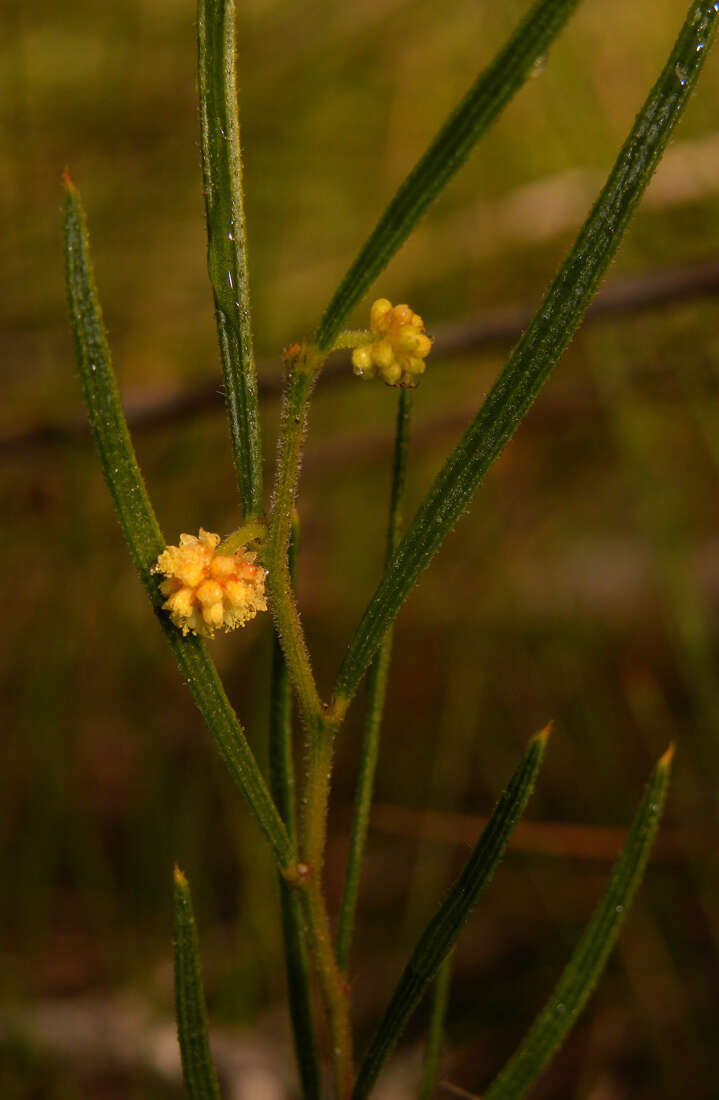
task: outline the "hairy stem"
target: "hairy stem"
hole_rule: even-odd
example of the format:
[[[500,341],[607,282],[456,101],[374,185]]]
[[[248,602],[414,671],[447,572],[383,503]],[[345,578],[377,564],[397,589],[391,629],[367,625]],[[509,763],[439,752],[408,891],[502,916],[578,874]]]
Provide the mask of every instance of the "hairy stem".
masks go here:
[[[352,1092],[354,1075],[348,987],[336,962],[326,905],[322,889],[321,875],[315,867],[310,867],[307,880],[301,889],[301,894],[307,925],[309,944],[318,975],[329,1027],[333,1078],[336,1100],[348,1100]]]
[[[287,358],[287,380],[283,400],[282,423],[278,444],[275,492],[264,555],[266,565],[269,571],[267,583],[277,632],[297,696],[302,717],[311,739],[322,721],[323,709],[315,683],[299,614],[294,597],[288,562],[288,553],[308,404],[316,371],[312,351],[295,344]]]
[[[277,634],[303,719],[308,767],[304,796],[302,860],[304,864],[299,892],[306,923],[307,939],[317,972],[329,1026],[336,1100],[346,1100],[352,1089],[353,1069],[348,990],[336,961],[322,882],[327,815],[334,735],[343,715],[329,712],[320,699],[311,669],[310,660],[295,599],[288,555],[308,405],[312,387],[322,361],[313,346],[294,344],[286,354],[287,377],[282,408],[282,423],[277,452],[275,493],[264,551],[264,560],[269,571],[268,584]]]
[[[307,954],[304,933],[304,922],[300,899],[295,889],[279,875],[281,919],[290,1015],[297,1063],[302,1087],[303,1100],[321,1100],[321,1078],[314,1033]],[[271,792],[293,843],[297,843],[296,793],[292,730],[292,702],[291,687],[283,654],[276,633],[273,637],[269,734],[269,767]],[[288,560],[291,584],[295,581],[298,536],[298,524],[295,518],[290,542]]]

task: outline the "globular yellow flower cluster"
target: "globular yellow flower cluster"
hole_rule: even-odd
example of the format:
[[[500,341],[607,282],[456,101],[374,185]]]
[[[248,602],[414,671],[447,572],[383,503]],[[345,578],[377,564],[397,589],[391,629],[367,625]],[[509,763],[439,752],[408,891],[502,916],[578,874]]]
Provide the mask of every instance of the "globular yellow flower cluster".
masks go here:
[[[378,373],[388,385],[414,387],[426,366],[425,360],[431,349],[432,339],[425,333],[423,319],[405,304],[394,306],[386,299],[377,299],[372,306],[370,314],[370,328],[374,341],[355,348],[352,355],[353,370],[355,374],[366,379],[374,378]]]
[[[190,632],[212,638],[216,629],[222,627],[228,631],[243,625],[260,610],[266,610],[265,591],[265,570],[254,563],[256,555],[242,548],[231,554],[217,554],[216,549],[220,542],[220,536],[200,528],[199,537],[181,533],[179,546],[168,546],[159,557],[152,571],[166,576],[159,586],[162,594],[167,597],[163,605],[175,625],[186,635]]]

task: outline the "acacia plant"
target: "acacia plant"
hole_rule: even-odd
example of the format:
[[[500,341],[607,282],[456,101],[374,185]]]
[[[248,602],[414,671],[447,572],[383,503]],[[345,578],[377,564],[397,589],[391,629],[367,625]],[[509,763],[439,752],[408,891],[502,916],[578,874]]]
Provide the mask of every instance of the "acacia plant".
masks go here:
[[[431,344],[421,319],[408,306],[375,300],[368,331],[344,331],[344,323],[434,199],[465,161],[477,141],[530,74],[574,11],[577,0],[537,0],[512,35],[455,109],[389,204],[332,297],[312,335],[291,345],[284,355],[284,393],[272,498],[267,500],[262,474],[258,391],[253,349],[236,88],[233,0],[199,0],[199,80],[203,173],[211,279],[240,505],[236,530],[224,538],[202,529],[169,547],[159,527],[132,446],[114,377],[92,270],[87,230],[80,195],[66,174],[65,218],[67,287],[79,372],[102,467],[130,551],[154,611],[222,759],[260,827],[278,874],[289,998],[301,1093],[306,1100],[325,1094],[325,1062],[335,1100],[367,1098],[419,1000],[433,988],[434,1002],[420,1097],[434,1093],[452,949],[500,859],[539,773],[549,730],[534,735],[461,873],[414,948],[367,1050],[353,1053],[349,964],[395,616],[534,400],[576,330],[693,90],[718,25],[719,1],[693,0],[670,54],[570,252],[496,381],[403,532],[401,523],[413,388],[426,366]],[[397,388],[397,418],[384,572],[347,649],[329,701],[319,696],[293,590],[298,537],[295,521],[299,471],[311,393],[330,354],[350,347],[355,374]],[[669,749],[655,766],[607,888],[545,1006],[504,1068],[483,1093],[486,1100],[523,1097],[571,1028],[600,974],[643,872],[661,812],[672,755]],[[203,640],[219,628],[233,629],[269,606],[276,631],[270,704],[269,778],[263,778]],[[175,961],[177,1024],[186,1089],[192,1100],[220,1096],[210,1051],[189,886],[182,872],[175,870]],[[344,894],[338,916],[329,913],[322,875],[334,743],[365,674],[368,699]],[[321,1053],[311,988],[316,979],[329,1037],[327,1057]],[[299,813],[293,762],[297,754],[306,762]],[[300,719],[293,725],[293,699]]]

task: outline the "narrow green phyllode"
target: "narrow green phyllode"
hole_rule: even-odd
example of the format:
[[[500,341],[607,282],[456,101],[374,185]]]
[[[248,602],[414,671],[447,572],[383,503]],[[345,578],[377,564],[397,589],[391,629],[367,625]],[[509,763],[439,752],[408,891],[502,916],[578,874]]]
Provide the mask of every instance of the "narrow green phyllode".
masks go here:
[[[346,317],[407,238],[429,205],[464,163],[477,141],[531,74],[535,64],[545,53],[576,7],[579,0],[539,0],[529,11],[517,29],[447,120],[425,153],[398,190],[345,276],[328,306],[315,335],[315,341],[320,351],[327,351],[332,345]]]
[[[501,796],[467,863],[420,939],[399,981],[359,1071],[352,1100],[364,1100],[370,1093],[381,1069],[430,983],[444,960],[456,943],[460,933],[469,919],[482,891],[491,879],[504,852],[511,834],[527,803],[542,761],[550,730],[548,726],[532,739],[519,767]]]
[[[434,981],[431,1012],[425,1049],[423,1071],[417,1100],[431,1100],[435,1096],[444,1040],[446,1018],[449,999],[449,991],[452,975],[453,953],[450,953],[443,961]]]
[[[218,334],[234,460],[240,492],[243,518],[260,517],[263,505],[262,460],[258,392],[251,323],[249,279],[244,207],[243,176],[235,66],[235,0],[198,0],[198,71],[203,179],[207,219],[208,251],[208,269],[213,290]]]
[[[220,1100],[220,1091],[210,1051],[206,1011],[200,968],[198,943],[189,885],[183,874],[176,865],[174,871],[174,968],[176,1019],[184,1082],[189,1100]]]
[[[346,702],[351,697],[387,629],[420,576],[472,498],[473,493],[522,420],[576,330],[604,272],[615,253],[630,218],[647,185],[690,96],[714,38],[719,20],[719,5],[710,0],[693,3],[666,64],[640,112],[610,174],[569,255],[490,393],[430,488],[362,618],[342,664],[335,688],[336,699]]]
[[[203,641],[194,636],[183,637],[161,609],[162,597],[151,568],[166,546],[135,455],[118,392],[93,274],[86,220],[80,196],[66,172],[64,222],[67,293],[78,369],[92,430],[104,474],[132,558],[178,664],[230,774],[242,792],[271,847],[279,867],[288,873],[296,862],[295,850],[274,803]]]
[[[347,972],[354,929],[366,839],[369,825],[375,775],[379,752],[379,740],[389,677],[393,632],[390,627],[370,667],[367,682],[367,696],[360,764],[345,881],[339,915],[335,949],[338,965],[342,971]],[[404,505],[412,403],[412,389],[400,389],[398,401],[385,559],[391,560],[398,542]]]
[[[622,853],[613,869],[610,881],[585,932],[546,1005],[505,1067],[486,1091],[482,1093],[483,1100],[520,1100],[558,1049],[577,1019],[602,972],[642,878],[660,819],[666,794],[674,749],[671,745],[654,768]]]

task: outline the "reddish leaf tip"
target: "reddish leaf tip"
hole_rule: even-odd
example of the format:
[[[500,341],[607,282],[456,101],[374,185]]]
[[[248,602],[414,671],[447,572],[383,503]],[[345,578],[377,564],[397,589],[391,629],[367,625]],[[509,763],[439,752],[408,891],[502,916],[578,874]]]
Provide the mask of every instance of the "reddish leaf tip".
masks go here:
[[[541,731],[540,731],[535,735],[535,739],[541,741],[544,747],[545,746],[553,729],[554,720],[550,720]]]

